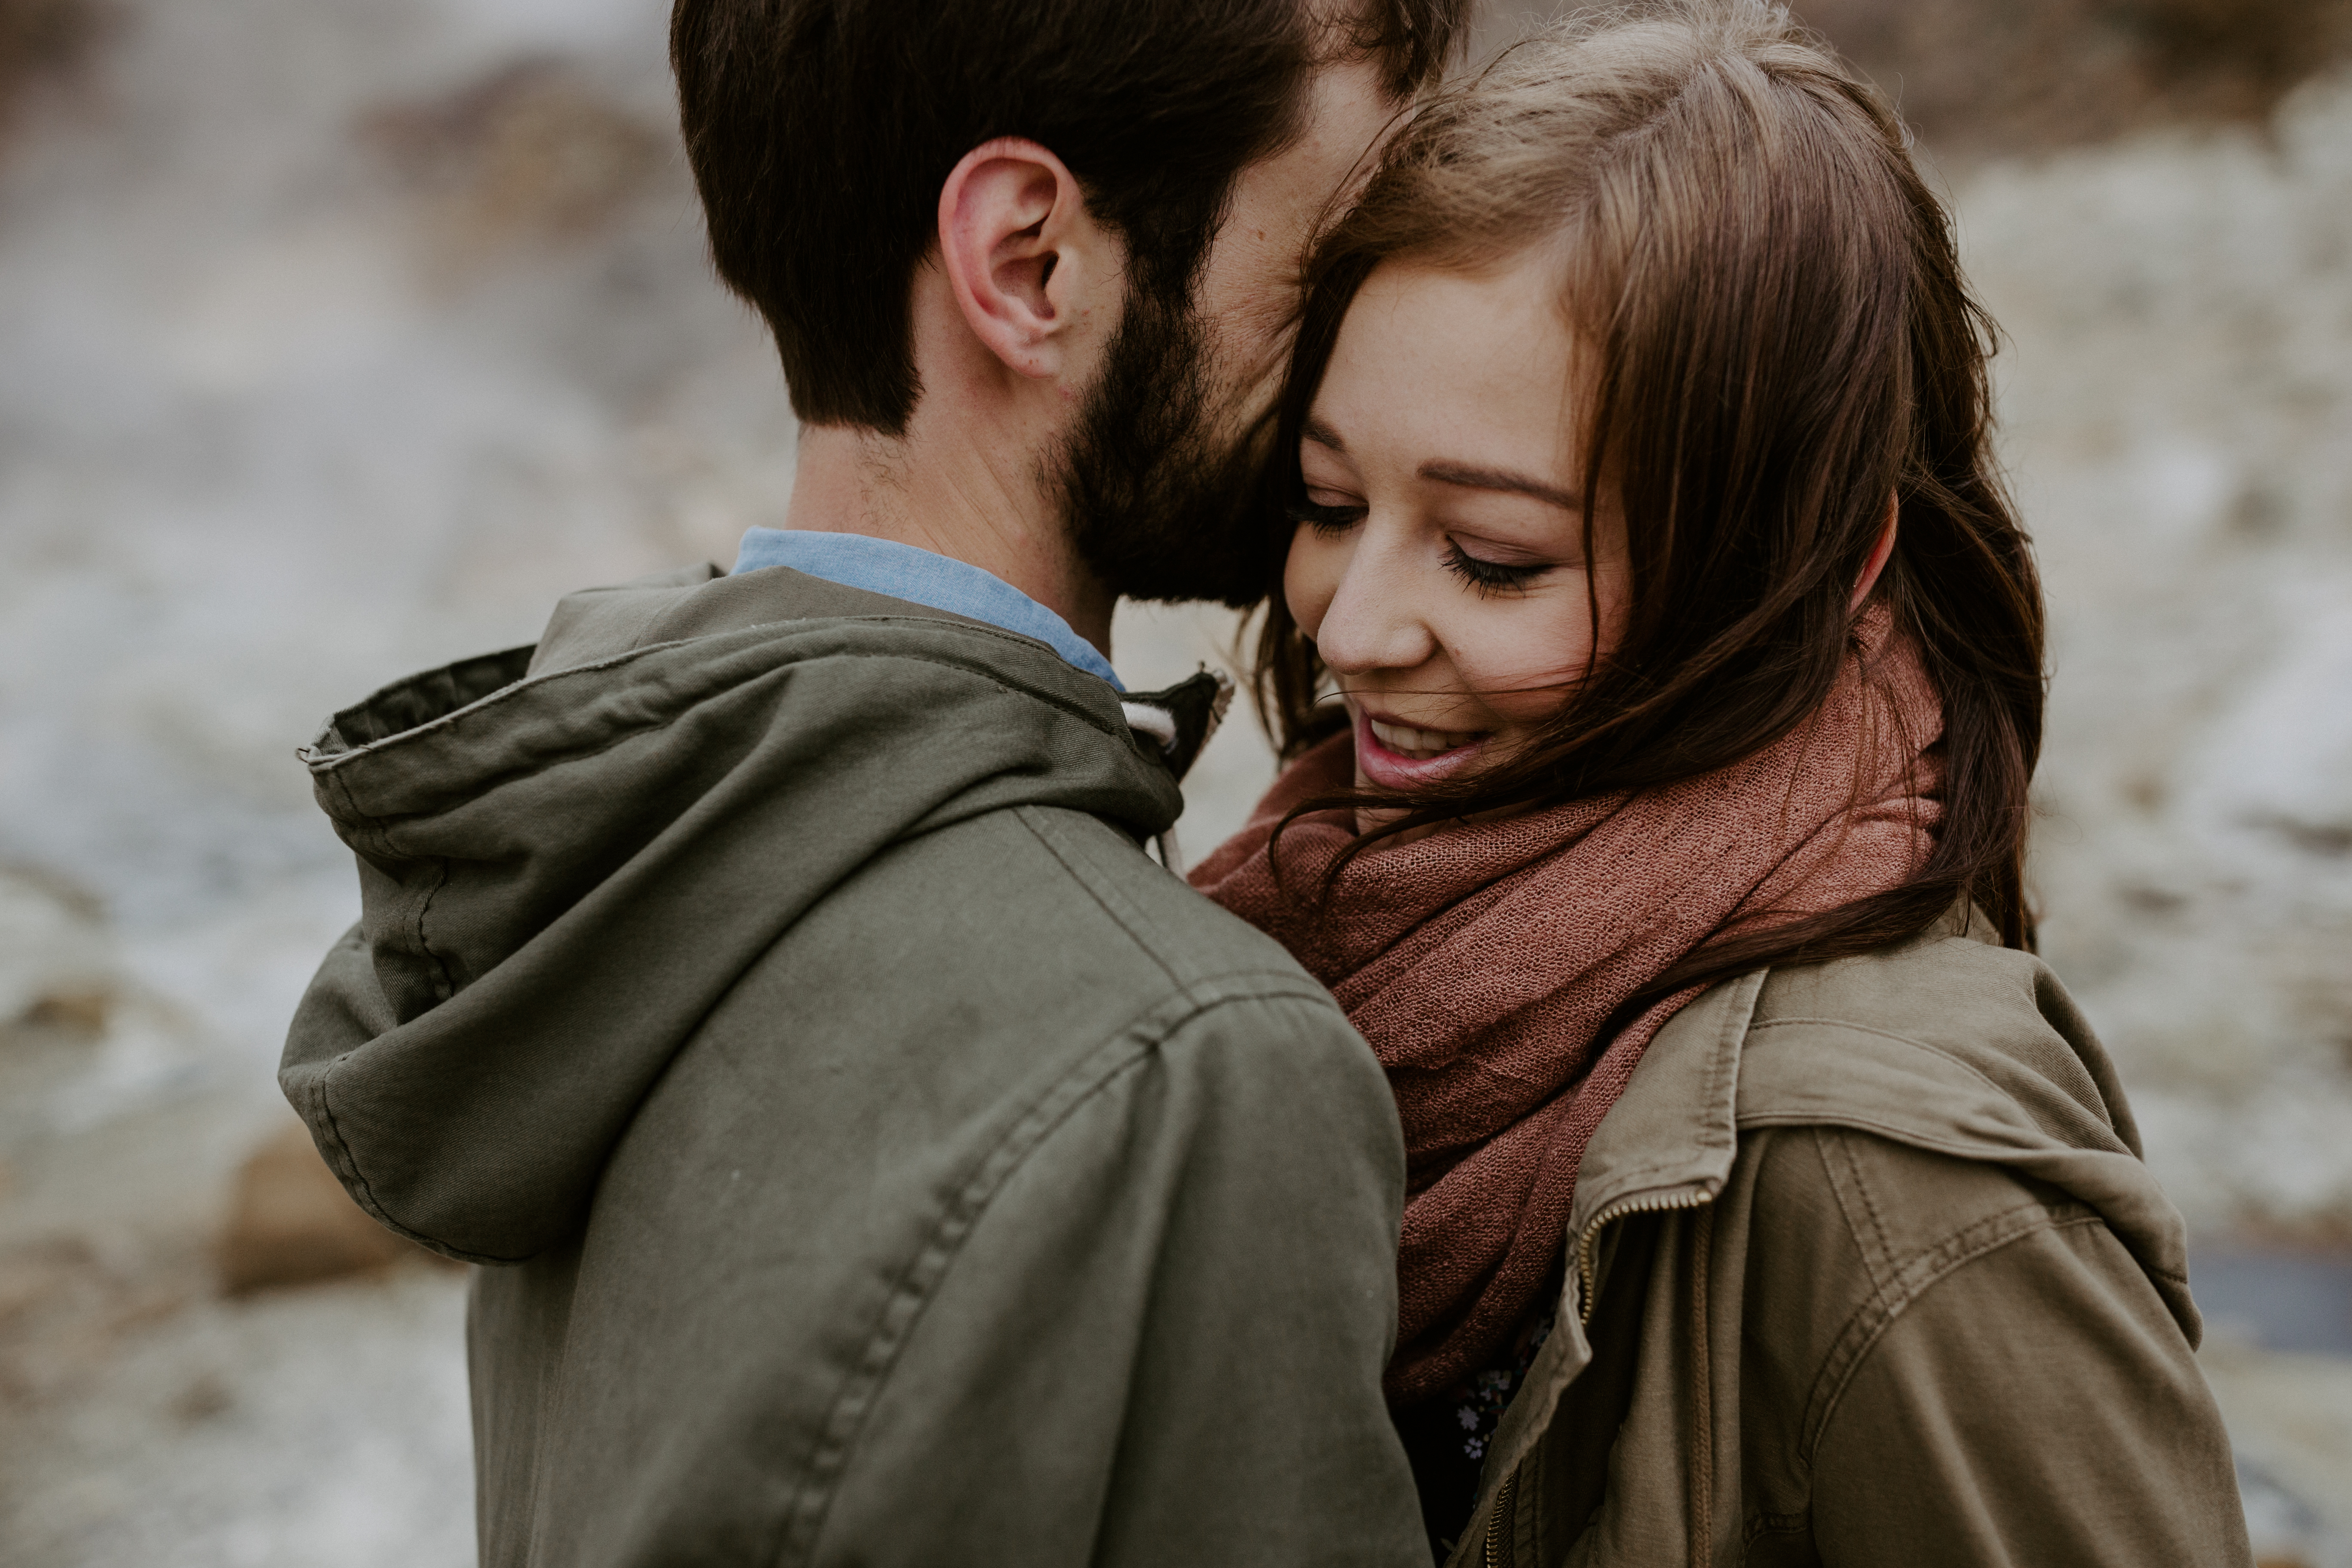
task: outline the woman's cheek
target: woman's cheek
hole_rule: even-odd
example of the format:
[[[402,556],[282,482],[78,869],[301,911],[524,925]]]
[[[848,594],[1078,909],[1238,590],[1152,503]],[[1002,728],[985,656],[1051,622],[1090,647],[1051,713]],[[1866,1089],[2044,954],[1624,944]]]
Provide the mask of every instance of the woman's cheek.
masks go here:
[[[1559,710],[1586,671],[1592,641],[1580,591],[1571,615],[1559,605],[1510,605],[1502,601],[1484,602],[1476,607],[1485,613],[1475,631],[1465,626],[1455,633],[1456,659],[1470,685],[1481,694],[1483,704],[1506,723],[1515,727],[1538,724]],[[1511,614],[1512,609],[1538,610],[1538,614]]]

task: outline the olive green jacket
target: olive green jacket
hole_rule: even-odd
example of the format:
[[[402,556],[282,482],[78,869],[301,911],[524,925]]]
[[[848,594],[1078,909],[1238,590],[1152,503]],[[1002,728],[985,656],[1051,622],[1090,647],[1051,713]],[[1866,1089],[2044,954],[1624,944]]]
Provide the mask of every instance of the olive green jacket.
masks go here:
[[[292,1027],[280,1079],[345,1185],[383,1224],[479,1268],[469,1319],[481,1561],[489,1568],[803,1564],[1425,1567],[1410,1472],[1380,1390],[1393,1332],[1402,1145],[1383,1074],[1328,996],[1273,942],[1198,897],[1139,847],[1178,813],[1177,780],[1109,687],[1022,637],[777,568],[709,582],[709,570],[567,600],[541,644],[411,679],[339,715],[308,755],[319,800],[360,859],[363,921],[326,961]]]
[[[1968,1568],[2020,1565],[2246,1568],[2252,1563],[2227,1439],[2191,1351],[2199,1337],[2180,1220],[2143,1165],[2131,1117],[2108,1060],[2051,973],[2031,956],[1970,937],[1957,918],[1914,944],[1866,958],[1753,975],[1710,990],[1662,1030],[1582,1160],[1559,1318],[1498,1428],[1456,1564]]]

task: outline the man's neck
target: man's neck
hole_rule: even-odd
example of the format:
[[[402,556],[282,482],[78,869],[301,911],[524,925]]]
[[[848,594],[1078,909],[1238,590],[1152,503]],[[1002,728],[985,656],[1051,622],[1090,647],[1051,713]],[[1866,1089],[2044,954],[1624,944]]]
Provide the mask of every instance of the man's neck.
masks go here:
[[[859,534],[921,548],[987,571],[1060,616],[1081,637],[1108,658],[1114,598],[1079,562],[1026,453],[986,449],[983,445],[954,440],[929,445],[918,461],[910,457],[908,442],[845,426],[803,426],[799,437],[794,487],[786,521],[791,529]]]

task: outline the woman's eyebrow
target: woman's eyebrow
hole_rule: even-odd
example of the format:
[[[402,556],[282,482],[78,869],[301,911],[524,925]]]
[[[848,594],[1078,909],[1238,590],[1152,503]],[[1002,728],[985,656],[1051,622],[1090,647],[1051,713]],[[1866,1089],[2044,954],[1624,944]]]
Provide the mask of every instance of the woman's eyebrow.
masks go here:
[[[1582,501],[1579,495],[1524,475],[1439,460],[1423,464],[1417,471],[1421,479],[1453,486],[1526,495],[1568,510],[1581,510]]]
[[[1302,438],[1342,454],[1347,452],[1346,445],[1335,429],[1319,420],[1310,416],[1304,422],[1301,431]]]

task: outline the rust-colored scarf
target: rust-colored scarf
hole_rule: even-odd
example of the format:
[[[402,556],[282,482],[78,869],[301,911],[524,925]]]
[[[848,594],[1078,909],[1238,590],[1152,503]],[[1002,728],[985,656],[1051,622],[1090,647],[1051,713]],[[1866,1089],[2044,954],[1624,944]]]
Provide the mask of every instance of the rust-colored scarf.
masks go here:
[[[1354,836],[1346,812],[1303,816],[1283,837],[1279,887],[1267,858],[1272,830],[1297,803],[1351,786],[1352,739],[1343,735],[1311,751],[1278,780],[1246,826],[1192,872],[1194,886],[1284,942],[1332,992],[1386,1067],[1401,1111],[1410,1171],[1400,1262],[1402,1326],[1387,1389],[1400,1406],[1441,1392],[1495,1360],[1529,1315],[1561,1252],[1580,1157],[1653,1037],[1695,991],[1662,1000],[1608,1041],[1595,1035],[1621,1003],[1713,937],[1764,921],[1822,911],[1901,884],[1922,860],[1938,824],[1940,705],[1910,645],[1890,636],[1883,608],[1863,618],[1856,654],[1816,716],[1775,744],[1724,770],[1651,791],[1579,801],[1498,821],[1455,826],[1398,847],[1373,847],[1341,873],[1328,906],[1315,899],[1332,860]]]

